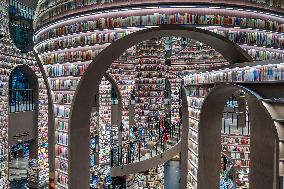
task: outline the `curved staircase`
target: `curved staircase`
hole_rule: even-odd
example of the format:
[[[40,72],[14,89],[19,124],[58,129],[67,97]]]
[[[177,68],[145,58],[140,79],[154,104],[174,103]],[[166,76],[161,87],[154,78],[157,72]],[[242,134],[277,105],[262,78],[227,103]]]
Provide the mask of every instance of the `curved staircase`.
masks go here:
[[[155,135],[142,135],[141,138],[133,141],[127,142],[122,145],[113,145],[111,152],[111,176],[114,177],[132,174],[143,172],[158,165],[162,164],[174,157],[176,155],[180,153],[181,149],[181,129],[182,121],[172,124],[166,130],[163,126],[163,119],[161,119],[157,122],[151,123],[149,124],[157,124],[156,127],[159,133]]]

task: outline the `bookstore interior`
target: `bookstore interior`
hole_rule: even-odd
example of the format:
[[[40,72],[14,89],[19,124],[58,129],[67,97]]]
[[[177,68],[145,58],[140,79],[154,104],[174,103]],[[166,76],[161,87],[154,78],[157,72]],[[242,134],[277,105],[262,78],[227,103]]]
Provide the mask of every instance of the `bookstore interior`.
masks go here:
[[[179,189],[284,189],[284,0],[96,0],[0,0],[0,179],[0,189]]]

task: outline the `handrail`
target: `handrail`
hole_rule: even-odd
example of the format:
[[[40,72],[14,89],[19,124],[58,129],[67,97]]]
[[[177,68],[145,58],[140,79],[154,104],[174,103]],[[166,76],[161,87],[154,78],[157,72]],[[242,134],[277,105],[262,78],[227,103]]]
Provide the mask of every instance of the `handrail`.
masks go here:
[[[113,144],[111,150],[111,167],[119,166],[133,163],[141,161],[143,157],[143,152],[145,156],[147,154],[150,159],[151,158],[160,154],[164,152],[165,151],[170,140],[170,139],[174,139],[175,135],[177,136],[176,141],[172,140],[170,141],[176,144],[180,141],[181,137],[181,127],[182,123],[181,121],[177,123],[171,124],[171,125],[167,130],[166,128],[162,130],[160,128],[163,127],[161,122],[163,118],[160,119],[158,136],[154,136],[158,138],[159,139],[156,141],[152,139],[155,138],[151,136],[147,136],[149,137],[147,141],[146,142],[146,138],[134,140],[134,141],[127,142],[122,145],[119,145]],[[168,137],[168,140],[164,139]]]
[[[34,89],[9,89],[9,91],[34,91]]]

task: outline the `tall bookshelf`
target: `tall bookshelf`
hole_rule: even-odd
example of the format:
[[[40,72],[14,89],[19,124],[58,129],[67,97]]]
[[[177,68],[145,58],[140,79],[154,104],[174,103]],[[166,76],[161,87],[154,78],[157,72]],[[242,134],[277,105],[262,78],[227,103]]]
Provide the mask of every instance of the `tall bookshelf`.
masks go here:
[[[249,187],[250,161],[250,125],[248,108],[247,101],[245,94],[241,91],[238,91],[232,95],[227,102],[224,108],[221,135],[221,158],[222,166],[220,178],[224,183],[224,185],[232,185],[238,187]],[[235,176],[232,178],[227,177],[228,172],[232,172]]]
[[[131,99],[131,95],[134,88],[135,80],[135,69],[136,71],[135,57],[134,55],[136,51],[134,46],[130,48],[117,59],[117,60],[112,63],[111,67],[108,71],[110,74],[115,80],[118,87],[120,91],[122,103],[122,118],[121,122],[122,136],[122,140],[121,142],[123,143],[130,140],[131,136],[130,135],[130,131],[132,126],[130,124],[130,117],[129,112]]]
[[[164,103],[165,77],[166,66],[165,65],[164,45],[160,39],[152,39],[141,43],[136,46],[136,59],[137,61],[135,85],[134,89],[135,91],[135,114],[136,126],[140,129],[144,129],[144,136],[139,136],[147,141],[152,140],[159,140],[158,136],[159,128],[159,119],[165,116],[164,108],[165,110]],[[139,187],[148,187],[153,184],[152,188],[163,189],[163,170],[160,170],[164,167],[160,165],[155,168],[149,170],[149,175],[141,174],[137,174],[136,178],[139,184]],[[157,178],[155,182],[151,178]]]

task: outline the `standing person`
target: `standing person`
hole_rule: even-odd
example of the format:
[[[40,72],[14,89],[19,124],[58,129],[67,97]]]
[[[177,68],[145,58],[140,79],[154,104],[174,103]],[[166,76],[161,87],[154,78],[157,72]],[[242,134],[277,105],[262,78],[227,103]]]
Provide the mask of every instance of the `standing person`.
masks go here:
[[[166,120],[164,124],[163,132],[162,139],[164,145],[162,146],[164,146],[164,150],[168,149],[167,148],[167,142],[169,139],[170,124],[168,120]]]

